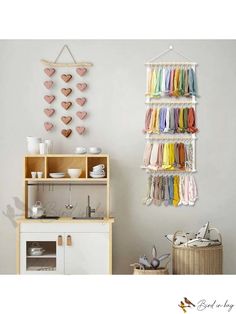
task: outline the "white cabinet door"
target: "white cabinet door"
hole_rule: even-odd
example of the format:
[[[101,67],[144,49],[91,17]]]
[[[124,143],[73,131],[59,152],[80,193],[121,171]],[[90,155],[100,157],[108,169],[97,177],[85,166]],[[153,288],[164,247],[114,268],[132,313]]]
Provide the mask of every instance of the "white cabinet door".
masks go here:
[[[83,232],[79,233],[65,233],[65,274],[109,274],[109,233],[96,233]]]
[[[20,234],[20,274],[64,274],[64,234],[54,233],[30,233],[24,232]],[[31,256],[29,252],[30,247],[34,247],[36,246],[40,246],[45,250],[41,256]]]

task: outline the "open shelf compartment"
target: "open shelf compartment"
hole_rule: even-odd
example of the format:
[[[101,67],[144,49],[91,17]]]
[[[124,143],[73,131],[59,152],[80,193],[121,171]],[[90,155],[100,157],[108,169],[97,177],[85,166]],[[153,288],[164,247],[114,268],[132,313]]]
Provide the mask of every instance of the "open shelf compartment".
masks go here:
[[[41,156],[26,156],[25,159],[25,178],[32,178],[31,172],[43,172],[43,178],[45,178],[45,157]]]
[[[29,155],[25,156],[24,185],[24,193],[25,213],[25,217],[28,218],[29,189],[29,185],[30,186],[35,184],[39,186],[40,184],[45,185],[62,184],[66,186],[70,184],[93,185],[106,185],[107,196],[106,199],[107,199],[106,204],[107,202],[106,216],[109,217],[109,208],[110,200],[109,196],[110,192],[110,188],[109,155],[105,154],[95,155],[87,154],[83,155],[69,154],[53,154],[51,155]],[[101,165],[99,164],[104,164],[105,177],[101,178],[92,178],[89,173],[92,171],[94,166]],[[79,178],[70,178],[67,172],[71,168],[78,168],[82,170],[82,172]],[[43,171],[43,177],[34,179],[31,176],[31,171]],[[51,178],[48,173],[55,173],[57,172],[65,173],[65,177],[61,178]]]
[[[26,246],[26,267],[27,271],[55,271],[56,269],[56,242],[52,241],[37,241],[37,244],[42,247],[45,251],[42,255],[38,256],[30,256],[29,253],[29,248],[36,243],[33,241],[27,241]]]
[[[68,156],[54,157],[48,156],[47,159],[47,178],[50,178],[49,174],[52,173],[60,172],[65,173],[65,177],[63,178],[70,178],[68,174],[68,169],[77,168],[81,169],[83,171],[82,172],[79,178],[86,178],[86,157],[81,156],[81,157],[76,156],[66,157]]]
[[[105,173],[105,177],[103,178],[108,178],[109,176],[109,172],[108,174],[109,169],[108,164],[108,158],[104,156],[91,156],[87,157],[87,164],[88,178],[92,179],[92,178],[89,173],[93,171],[93,167],[98,165],[103,164],[105,168],[104,169]]]

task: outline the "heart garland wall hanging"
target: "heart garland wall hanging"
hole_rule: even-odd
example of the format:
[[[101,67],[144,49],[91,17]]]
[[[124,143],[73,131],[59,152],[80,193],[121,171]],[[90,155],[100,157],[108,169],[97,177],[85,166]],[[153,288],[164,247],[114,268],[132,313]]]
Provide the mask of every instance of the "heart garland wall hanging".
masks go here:
[[[45,78],[43,84],[46,90],[44,97],[44,101],[47,107],[44,108],[43,111],[48,120],[44,122],[44,127],[47,132],[56,130],[56,122],[59,121],[60,125],[60,134],[66,138],[70,137],[75,129],[77,135],[85,134],[87,127],[83,125],[83,121],[87,118],[88,112],[84,110],[81,110],[88,102],[87,95],[89,88],[88,82],[84,80],[92,63],[86,62],[77,62],[71,52],[68,46],[64,45],[53,63],[45,60],[41,60],[46,67],[44,68]],[[58,63],[58,61],[65,49],[67,50],[73,61],[72,63]],[[78,111],[78,104],[81,109]],[[69,127],[66,130],[63,126]]]

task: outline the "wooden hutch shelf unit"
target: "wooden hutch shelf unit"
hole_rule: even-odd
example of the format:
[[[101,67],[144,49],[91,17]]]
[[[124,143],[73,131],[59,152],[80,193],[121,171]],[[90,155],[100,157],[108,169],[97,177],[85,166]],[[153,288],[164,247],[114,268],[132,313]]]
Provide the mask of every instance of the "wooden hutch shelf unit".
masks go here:
[[[26,155],[24,158],[24,192],[25,214],[25,218],[29,217],[28,216],[28,186],[33,185],[59,184],[68,185],[75,185],[79,184],[86,185],[106,185],[106,218],[109,218],[110,198],[109,200],[110,188],[110,178],[109,159],[109,155],[105,154],[93,155],[88,154],[82,155],[66,154],[68,155],[60,154],[51,154],[49,155]],[[93,167],[99,164],[105,164],[105,174],[106,174],[104,178],[91,178],[90,173]],[[67,172],[68,168],[79,168],[83,170],[79,178],[70,178]],[[56,179],[50,177],[49,173],[55,173],[57,172],[61,172],[65,173],[65,177]],[[31,172],[42,172],[43,174],[42,178],[37,178],[33,179],[31,176]]]

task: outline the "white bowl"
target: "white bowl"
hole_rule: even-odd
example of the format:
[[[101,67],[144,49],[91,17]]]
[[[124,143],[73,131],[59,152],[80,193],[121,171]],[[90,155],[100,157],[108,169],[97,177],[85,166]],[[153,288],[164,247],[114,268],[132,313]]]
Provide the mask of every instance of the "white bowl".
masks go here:
[[[71,178],[79,178],[82,172],[82,169],[76,168],[72,169],[68,169],[68,173]]]
[[[101,148],[97,147],[89,147],[88,149],[88,153],[93,154],[100,154],[102,150]]]
[[[75,152],[77,154],[85,154],[86,152],[86,148],[84,147],[76,147]]]

